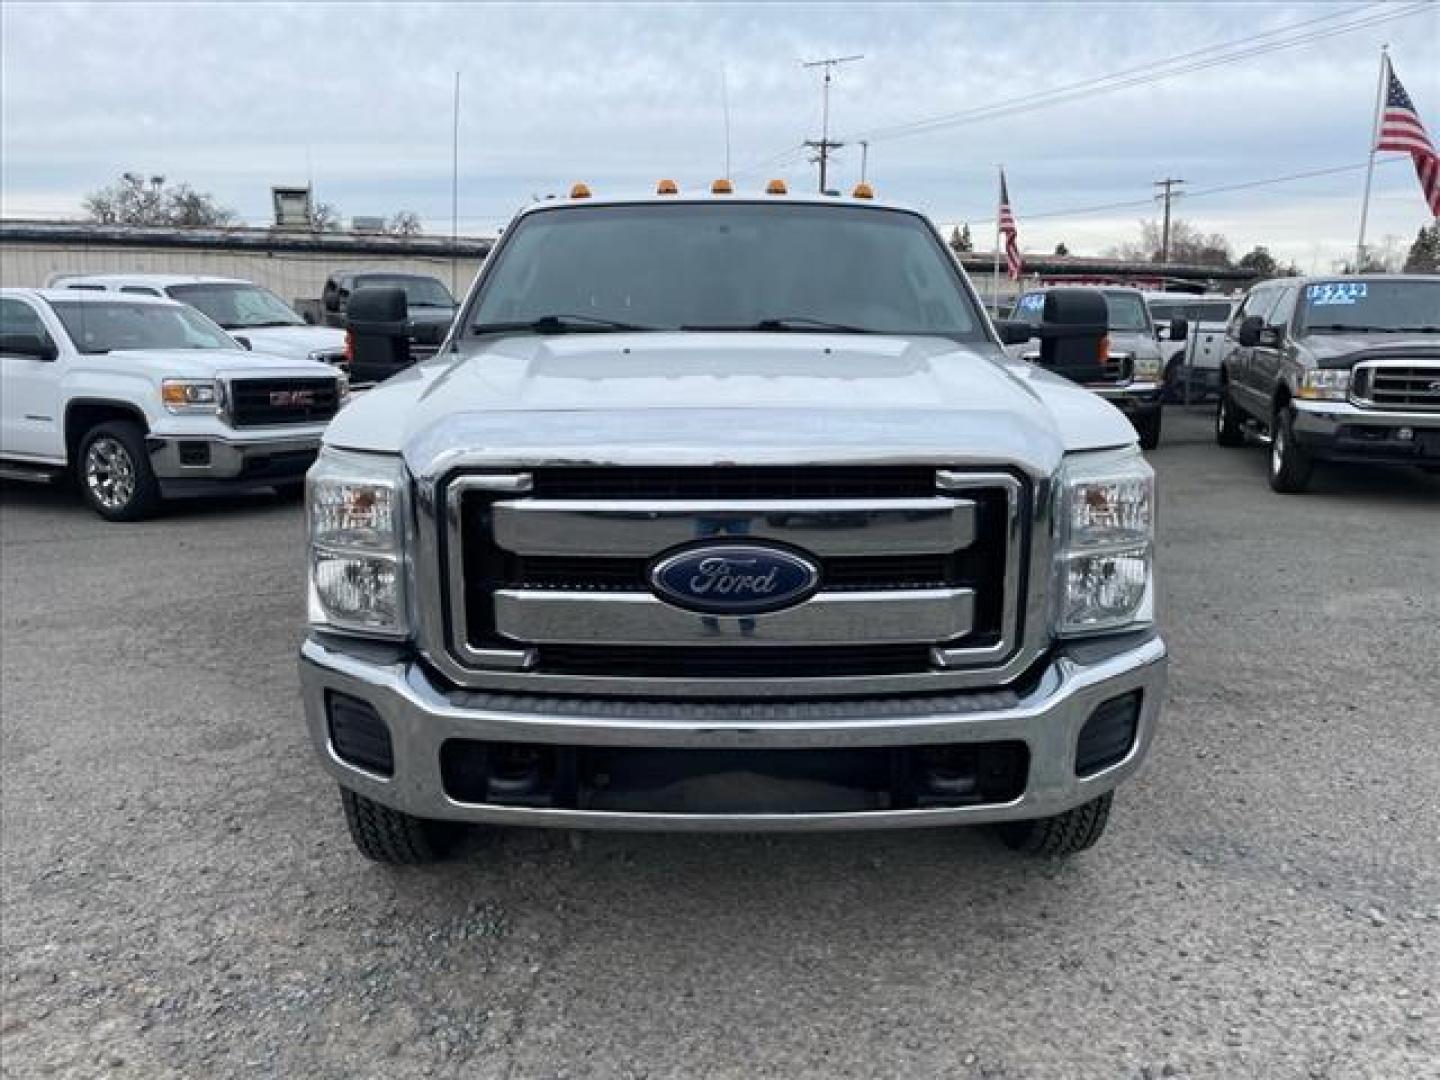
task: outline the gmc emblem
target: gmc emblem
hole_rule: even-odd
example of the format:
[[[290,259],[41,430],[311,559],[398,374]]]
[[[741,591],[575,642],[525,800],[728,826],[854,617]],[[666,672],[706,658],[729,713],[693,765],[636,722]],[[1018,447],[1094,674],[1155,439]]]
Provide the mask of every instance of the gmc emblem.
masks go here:
[[[269,404],[274,407],[308,407],[314,405],[314,390],[283,390],[269,392]]]

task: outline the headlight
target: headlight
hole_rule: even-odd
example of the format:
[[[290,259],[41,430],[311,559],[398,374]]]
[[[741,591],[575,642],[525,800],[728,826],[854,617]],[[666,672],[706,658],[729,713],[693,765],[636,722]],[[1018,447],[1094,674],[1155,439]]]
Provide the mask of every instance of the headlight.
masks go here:
[[[1138,380],[1153,381],[1159,378],[1161,371],[1161,357],[1157,354],[1148,354],[1136,355],[1133,361],[1133,377]]]
[[[1153,621],[1154,473],[1137,448],[1081,454],[1067,458],[1060,480],[1056,518],[1057,546],[1054,627],[1056,635],[1072,636],[1104,632]]]
[[[163,379],[161,398],[167,410],[173,413],[214,413],[218,411],[220,400],[220,391],[217,383],[212,380],[176,379]]]
[[[1342,401],[1346,399],[1349,391],[1351,372],[1347,369],[1320,369],[1306,372],[1297,391],[1297,396],[1303,399]]]
[[[309,525],[309,567],[308,618],[312,626],[389,637],[404,637],[409,627],[406,597],[405,541],[406,475],[400,458],[324,449],[307,477],[307,514]]]

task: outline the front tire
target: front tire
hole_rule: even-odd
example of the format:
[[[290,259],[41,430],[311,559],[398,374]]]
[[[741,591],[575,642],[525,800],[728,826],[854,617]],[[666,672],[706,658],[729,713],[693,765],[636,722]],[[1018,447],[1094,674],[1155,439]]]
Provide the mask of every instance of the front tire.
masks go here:
[[[1107,825],[1113,799],[1113,791],[1056,816],[1025,821],[1008,822],[1000,824],[1000,835],[1007,847],[1016,851],[1045,858],[1063,858],[1088,849],[1099,841]]]
[[[1299,493],[1305,491],[1309,484],[1313,469],[1313,462],[1296,440],[1293,431],[1293,410],[1285,406],[1277,411],[1271,427],[1271,437],[1269,479],[1272,490],[1281,493]]]
[[[138,424],[130,421],[110,421],[98,425],[84,434],[78,448],[76,476],[87,503],[101,516],[110,521],[125,522],[139,521],[153,514],[159,503],[160,491],[144,442],[144,433]]]
[[[276,484],[273,489],[281,501],[289,502],[302,500],[305,494],[306,485],[304,480]]]
[[[1215,427],[1216,443],[1223,447],[1238,447],[1244,445],[1244,431],[1241,425],[1239,416],[1230,398],[1228,386],[1222,383],[1220,387],[1216,413]]]
[[[436,861],[443,858],[452,850],[463,831],[463,826],[416,817],[390,808],[342,787],[340,791],[346,819],[352,841],[361,854],[375,862],[392,865],[417,865]]]

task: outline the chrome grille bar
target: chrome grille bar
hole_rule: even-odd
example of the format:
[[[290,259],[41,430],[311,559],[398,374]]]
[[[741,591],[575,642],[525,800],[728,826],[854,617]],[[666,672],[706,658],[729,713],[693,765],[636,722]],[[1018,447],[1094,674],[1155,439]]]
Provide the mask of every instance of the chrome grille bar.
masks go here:
[[[1440,411],[1440,361],[1366,361],[1356,365],[1351,376],[1351,399],[1354,404],[1365,408],[1418,411]]]
[[[653,556],[675,545],[709,537],[740,537],[788,542],[820,556],[944,553],[966,548],[975,541],[976,506],[973,500],[937,496],[911,499],[743,500],[669,501],[529,499],[496,503],[493,509],[494,540],[499,547],[520,554],[542,556]]]
[[[494,594],[496,630],[501,634],[529,644],[594,643],[661,646],[699,644],[716,647],[837,643],[928,643],[962,637],[973,627],[975,593],[970,588],[901,591],[819,593],[798,606],[772,613],[744,617],[704,615],[679,609],[645,593],[572,593],[500,589]]]

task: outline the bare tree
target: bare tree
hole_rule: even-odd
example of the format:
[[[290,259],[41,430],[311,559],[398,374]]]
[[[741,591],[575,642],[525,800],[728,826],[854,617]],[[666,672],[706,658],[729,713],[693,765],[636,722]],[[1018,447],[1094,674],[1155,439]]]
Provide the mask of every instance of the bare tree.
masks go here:
[[[395,213],[390,219],[386,226],[386,232],[394,235],[405,236],[414,236],[422,233],[423,229],[420,217],[416,212],[409,210],[402,210]]]
[[[330,203],[324,202],[317,202],[312,205],[310,215],[310,226],[312,231],[319,232],[333,232],[340,231],[342,227],[342,215],[340,209]]]
[[[1232,248],[1227,238],[1218,233],[1203,234],[1189,222],[1174,218],[1171,223],[1169,245],[1170,262],[1217,266],[1231,266]],[[1141,241],[1122,244],[1108,250],[1107,255],[1132,261],[1158,262],[1163,247],[1162,226],[1154,220],[1140,221]]]
[[[233,223],[236,217],[235,210],[219,205],[210,193],[197,192],[185,183],[167,187],[163,176],[125,172],[116,183],[90,193],[83,201],[90,220],[101,224],[152,225],[191,228],[217,227]]]

